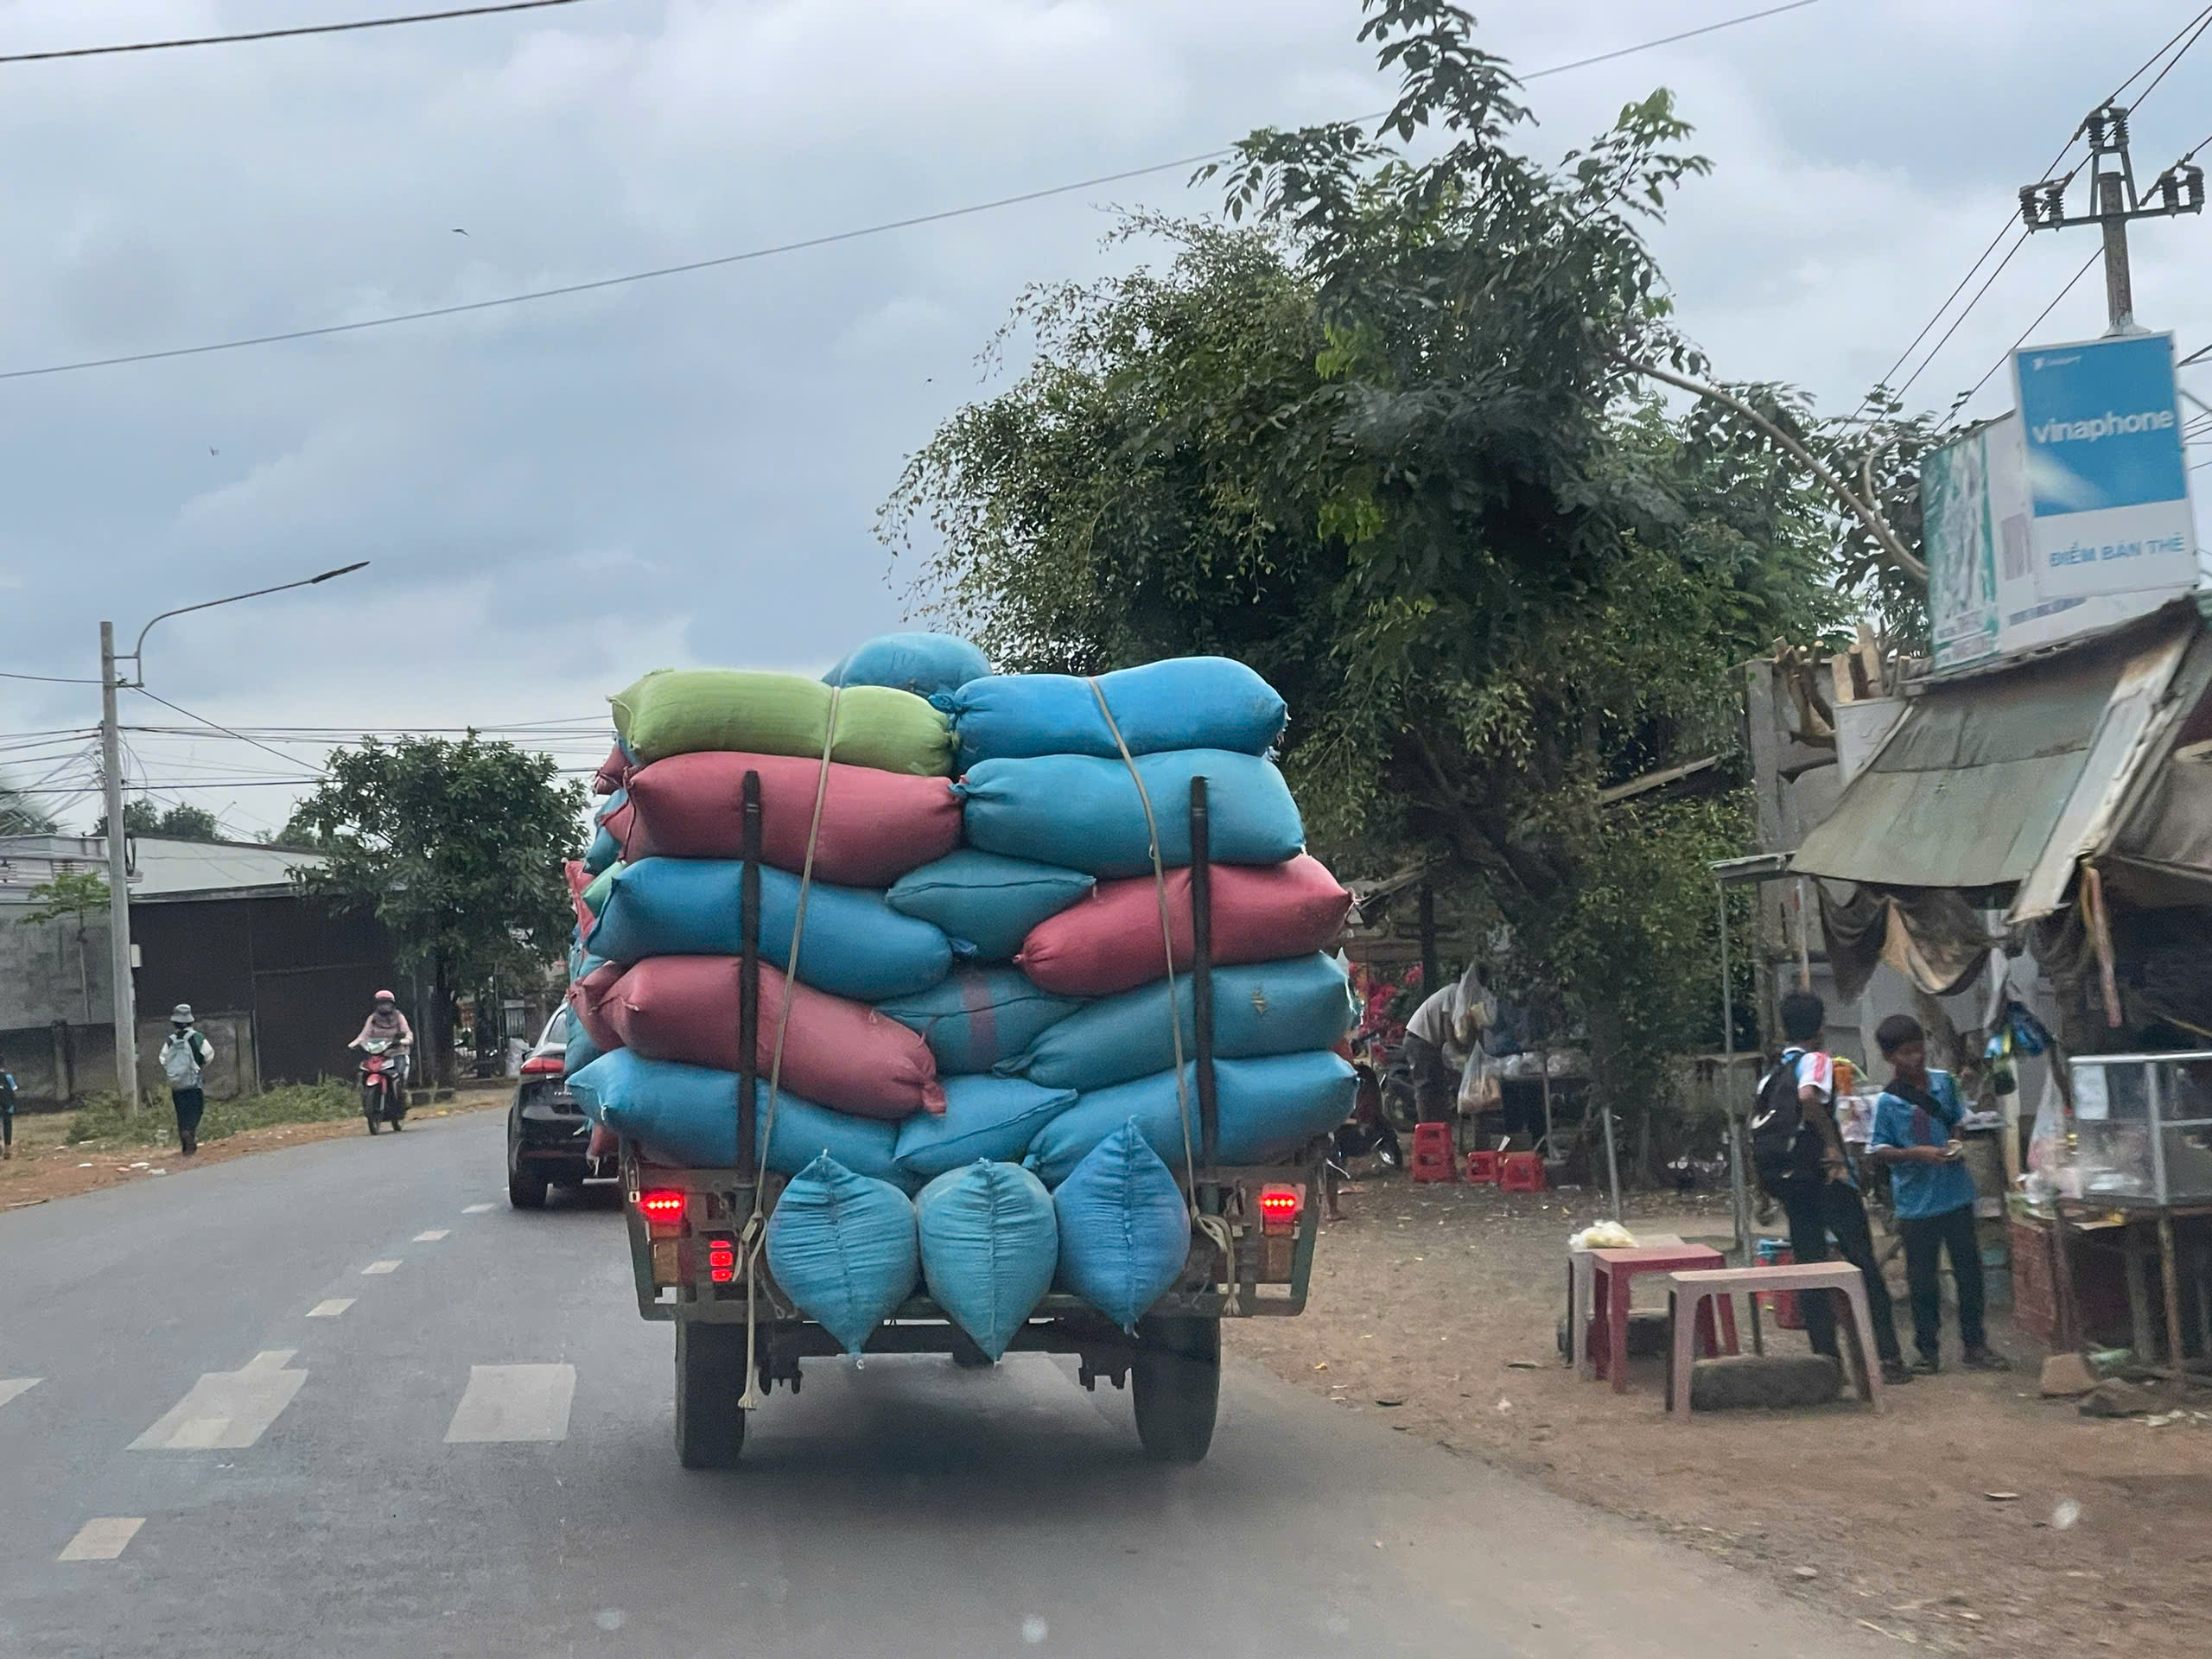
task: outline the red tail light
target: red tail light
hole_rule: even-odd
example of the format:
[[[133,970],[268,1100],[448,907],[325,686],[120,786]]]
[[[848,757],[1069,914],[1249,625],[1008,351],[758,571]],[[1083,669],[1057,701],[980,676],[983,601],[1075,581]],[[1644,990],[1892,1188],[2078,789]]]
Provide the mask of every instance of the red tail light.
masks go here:
[[[640,1212],[649,1223],[670,1224],[680,1222],[684,1216],[686,1196],[682,1190],[646,1191],[639,1197],[638,1205]]]
[[[1290,1231],[1294,1225],[1302,1206],[1302,1195],[1299,1188],[1287,1185],[1272,1185],[1262,1188],[1257,1200],[1264,1233],[1273,1234]]]
[[[717,1284],[730,1283],[735,1276],[735,1255],[734,1241],[725,1237],[715,1237],[709,1240],[709,1275],[711,1282]]]
[[[564,1055],[535,1056],[524,1061],[519,1069],[522,1076],[560,1075],[565,1073],[566,1065]]]

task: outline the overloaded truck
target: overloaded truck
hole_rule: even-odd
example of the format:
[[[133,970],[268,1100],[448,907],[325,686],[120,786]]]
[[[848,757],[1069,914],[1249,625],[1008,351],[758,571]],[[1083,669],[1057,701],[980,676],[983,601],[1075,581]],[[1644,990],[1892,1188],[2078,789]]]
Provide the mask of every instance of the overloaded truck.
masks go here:
[[[982,1366],[1013,1351],[1074,1354],[1082,1383],[1128,1388],[1144,1451],[1164,1462],[1195,1463],[1209,1450],[1218,1400],[1221,1321],[1300,1313],[1310,1277],[1327,1135],[1351,1109],[1354,1074],[1340,1052],[1352,1011],[1341,964],[1327,956],[1350,899],[1304,849],[1296,810],[1267,755],[1283,728],[1281,700],[1241,664],[1190,658],[1098,677],[996,676],[965,641],[905,634],[870,643],[818,684],[793,677],[702,671],[650,676],[614,701],[619,743],[601,782],[611,792],[586,867],[571,871],[579,907],[570,1086],[619,1157],[639,1313],[676,1325],[675,1437],[686,1467],[727,1467],[740,1456],[747,1414],[812,1357],[928,1352]]]

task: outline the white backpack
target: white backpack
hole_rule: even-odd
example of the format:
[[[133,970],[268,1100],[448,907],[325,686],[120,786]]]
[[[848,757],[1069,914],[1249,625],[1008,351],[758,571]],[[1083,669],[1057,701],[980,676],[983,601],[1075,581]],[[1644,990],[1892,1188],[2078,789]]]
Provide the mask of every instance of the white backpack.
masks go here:
[[[165,1040],[160,1052],[160,1058],[168,1082],[173,1088],[188,1088],[197,1086],[200,1081],[202,1067],[189,1033],[175,1033]]]

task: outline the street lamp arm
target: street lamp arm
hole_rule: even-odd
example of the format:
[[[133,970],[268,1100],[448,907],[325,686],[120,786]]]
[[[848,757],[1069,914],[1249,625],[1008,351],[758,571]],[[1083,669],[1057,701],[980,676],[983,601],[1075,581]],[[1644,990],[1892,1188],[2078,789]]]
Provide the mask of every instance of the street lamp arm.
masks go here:
[[[226,597],[180,607],[160,613],[149,620],[141,632],[127,659],[139,663],[144,639],[156,623],[172,617],[252,598],[322,582],[365,568],[370,561],[361,561],[316,575]]]

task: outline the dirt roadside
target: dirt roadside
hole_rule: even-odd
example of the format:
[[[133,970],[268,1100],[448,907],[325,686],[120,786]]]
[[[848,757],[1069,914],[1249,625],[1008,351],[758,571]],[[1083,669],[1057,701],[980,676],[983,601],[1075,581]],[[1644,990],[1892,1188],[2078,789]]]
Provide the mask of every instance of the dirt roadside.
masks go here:
[[[203,1167],[283,1147],[364,1133],[359,1119],[271,1126],[245,1130],[219,1140],[203,1141],[194,1158],[183,1158],[174,1147],[124,1147],[108,1143],[67,1144],[66,1137],[73,1113],[18,1114],[13,1160],[0,1162],[0,1214],[92,1191],[148,1179],[173,1178]],[[452,1101],[410,1111],[410,1122],[505,1107],[512,1096],[512,1079],[461,1084]]]
[[[1658,1363],[1639,1364],[1627,1395],[1579,1380],[1557,1360],[1555,1325],[1563,1309],[1566,1235],[1592,1215],[1587,1195],[1510,1197],[1485,1187],[1413,1188],[1396,1179],[1346,1194],[1345,1219],[1324,1230],[1306,1316],[1233,1324],[1230,1347],[1293,1382],[1459,1456],[1478,1458],[1662,1531],[1908,1644],[1956,1652],[2125,1650],[2142,1659],[2197,1659],[2212,1650],[2212,1395],[2198,1390],[2192,1412],[2169,1422],[2085,1421],[2071,1403],[2036,1397],[2041,1346],[1997,1321],[1993,1336],[2021,1368],[2012,1376],[1948,1372],[1895,1391],[1885,1418],[1850,1404],[1794,1414],[1720,1413],[1682,1425],[1665,1418]],[[1671,1203],[1657,1230],[1726,1237],[1725,1215],[1685,1216]],[[1802,1351],[1802,1336],[1782,1332],[1777,1351]]]

